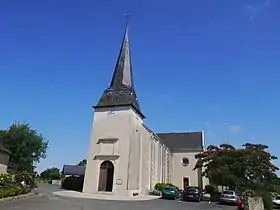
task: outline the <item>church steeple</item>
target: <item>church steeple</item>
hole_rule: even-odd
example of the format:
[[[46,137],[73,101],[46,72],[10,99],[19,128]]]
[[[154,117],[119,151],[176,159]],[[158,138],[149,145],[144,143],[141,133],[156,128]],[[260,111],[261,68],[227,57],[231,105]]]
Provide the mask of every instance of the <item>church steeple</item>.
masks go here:
[[[103,107],[129,106],[131,106],[143,119],[144,117],[141,111],[134,87],[132,72],[131,56],[130,51],[130,44],[128,36],[129,27],[127,23],[126,26],[125,31],[121,47],[113,75],[110,86],[104,92],[101,98],[98,103],[94,108]]]
[[[130,45],[128,37],[128,33],[129,27],[127,23],[124,36],[120,52],[118,58],[116,66],[114,72],[111,82],[110,88],[118,88],[123,86],[134,89],[133,83],[132,72],[131,60],[130,49]]]

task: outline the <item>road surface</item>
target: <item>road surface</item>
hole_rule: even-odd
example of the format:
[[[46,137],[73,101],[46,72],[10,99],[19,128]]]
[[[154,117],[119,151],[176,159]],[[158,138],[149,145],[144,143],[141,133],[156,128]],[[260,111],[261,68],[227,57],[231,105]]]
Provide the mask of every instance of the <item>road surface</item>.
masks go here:
[[[0,203],[0,209],[7,210],[141,210],[195,210],[203,209],[214,210],[232,210],[237,207],[223,206],[212,203],[210,204],[205,202],[195,203],[172,201],[168,200],[164,200],[138,201],[107,201],[88,199],[82,199],[68,198],[56,196],[51,193],[60,190],[58,186],[44,184],[39,186],[38,192],[39,194],[27,198],[4,203]]]

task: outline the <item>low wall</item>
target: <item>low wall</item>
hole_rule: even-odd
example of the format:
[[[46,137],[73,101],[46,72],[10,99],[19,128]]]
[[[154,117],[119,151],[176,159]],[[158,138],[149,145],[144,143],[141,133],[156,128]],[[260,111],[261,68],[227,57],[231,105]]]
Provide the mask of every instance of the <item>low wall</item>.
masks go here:
[[[52,179],[51,184],[57,185],[61,185],[61,180],[53,180]]]
[[[245,197],[243,203],[244,201],[244,210],[264,210],[264,205],[262,197]]]
[[[7,165],[1,164],[0,165],[0,174],[8,172],[7,171]]]

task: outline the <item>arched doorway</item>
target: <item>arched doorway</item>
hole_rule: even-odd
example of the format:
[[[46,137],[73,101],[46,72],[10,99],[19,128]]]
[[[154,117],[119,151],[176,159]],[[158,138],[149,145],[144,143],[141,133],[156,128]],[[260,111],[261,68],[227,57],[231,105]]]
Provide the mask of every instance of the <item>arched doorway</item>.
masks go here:
[[[112,162],[110,161],[104,161],[100,166],[99,182],[98,191],[107,191],[111,192],[113,188],[113,184],[114,170],[114,166]]]

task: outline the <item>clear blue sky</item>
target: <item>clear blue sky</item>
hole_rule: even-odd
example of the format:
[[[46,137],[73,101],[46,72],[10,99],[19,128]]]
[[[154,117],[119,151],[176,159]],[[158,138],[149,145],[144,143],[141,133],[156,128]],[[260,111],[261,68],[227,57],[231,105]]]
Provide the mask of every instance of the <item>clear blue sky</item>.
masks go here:
[[[248,141],[268,144],[274,154],[280,156],[279,150],[280,104],[279,94],[280,60],[280,0],[274,0],[195,0],[143,0],[139,1],[123,0],[50,0],[46,1],[30,0],[0,1],[0,71],[1,75],[0,92],[1,96],[0,111],[0,128],[7,128],[13,121],[28,122],[48,139],[51,143],[48,153],[48,157],[39,164],[38,169],[54,166],[61,168],[63,164],[74,164],[87,156],[93,113],[92,105],[96,104],[105,88],[109,85],[123,36],[125,19],[122,14],[127,10],[134,14],[130,22],[130,36],[132,47],[132,60],[136,89],[142,110],[147,117],[146,124],[156,132],[197,131],[205,130],[207,144],[220,144],[226,140],[235,145],[239,146]]]

